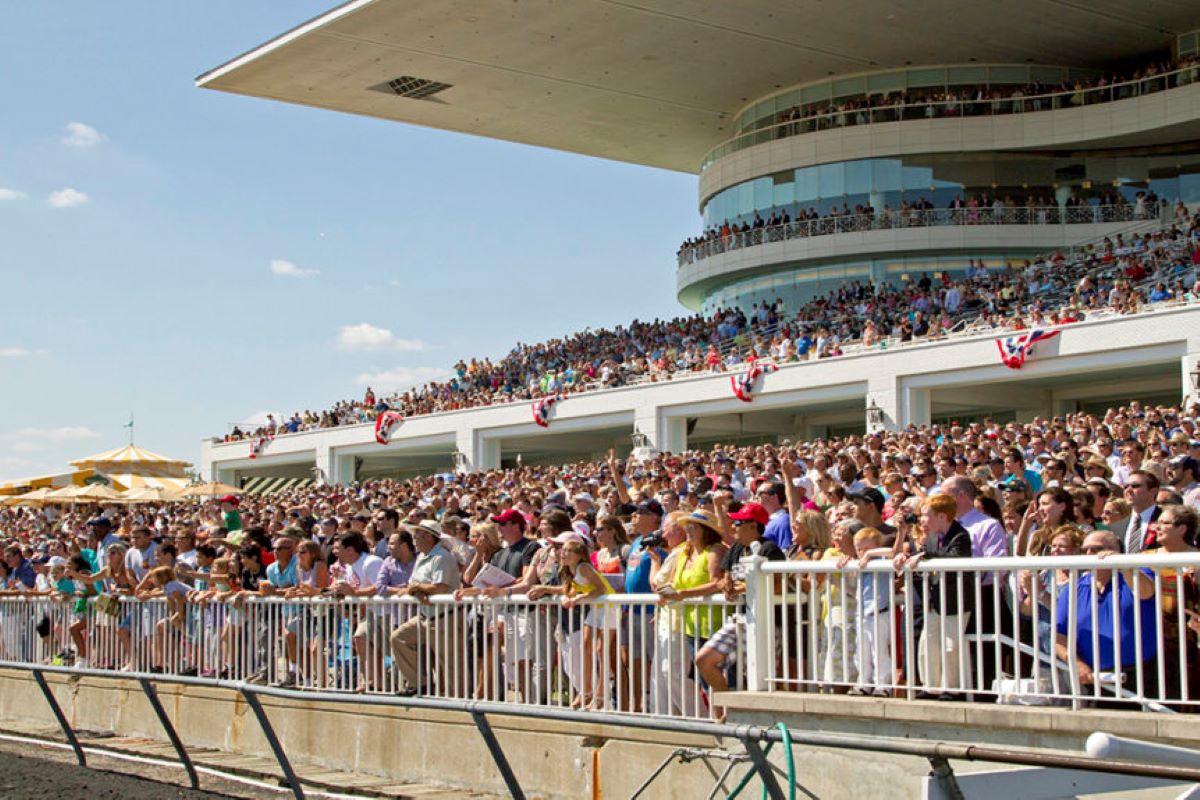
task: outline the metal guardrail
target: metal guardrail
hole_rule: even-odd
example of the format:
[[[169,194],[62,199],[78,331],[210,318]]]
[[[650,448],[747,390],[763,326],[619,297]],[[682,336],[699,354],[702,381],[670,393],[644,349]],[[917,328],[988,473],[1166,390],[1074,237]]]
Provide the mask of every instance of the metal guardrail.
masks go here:
[[[711,256],[764,244],[829,235],[915,228],[976,226],[1049,225],[1098,224],[1139,221],[1153,221],[1159,219],[1159,211],[1156,207],[1139,210],[1134,204],[1104,205],[994,208],[990,207],[878,211],[874,214],[827,216],[816,219],[792,221],[787,223],[720,235],[681,249],[677,255],[678,266],[682,268]]]
[[[1076,709],[1100,703],[1154,711],[1200,711],[1200,649],[1187,623],[1196,597],[1185,589],[1183,575],[1200,568],[1200,553],[1061,557],[937,559],[897,571],[890,560],[874,560],[861,567],[856,561],[756,562],[747,584],[748,672],[751,690],[813,691],[854,688],[861,692],[913,698],[922,693],[1035,705],[1063,705]],[[1119,587],[1120,605],[1112,603],[1113,587]]]
[[[1030,95],[1018,94],[1005,97],[978,99],[925,100],[909,103],[835,109],[781,121],[738,134],[716,146],[705,155],[700,166],[701,173],[718,159],[754,145],[814,132],[887,122],[989,116],[999,116],[1074,108],[1123,100],[1189,85],[1200,80],[1200,65],[1191,65],[1145,78],[1119,82],[1109,85]],[[838,98],[842,103],[857,98]],[[957,91],[956,87],[947,87],[947,91]]]

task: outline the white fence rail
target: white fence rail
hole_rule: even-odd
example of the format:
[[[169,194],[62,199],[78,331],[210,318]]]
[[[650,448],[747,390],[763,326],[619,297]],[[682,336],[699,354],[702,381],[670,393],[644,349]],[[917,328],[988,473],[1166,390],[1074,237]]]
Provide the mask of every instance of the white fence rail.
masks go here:
[[[1016,559],[938,559],[897,571],[888,560],[840,565],[835,561],[752,562],[744,602],[715,597],[662,604],[658,595],[607,595],[598,602],[567,609],[558,600],[433,598],[423,605],[410,598],[246,598],[240,603],[141,601],[131,598],[71,599],[25,596],[0,598],[0,661],[32,665],[54,663],[142,675],[156,673],[287,686],[302,690],[467,699],[562,708],[574,707],[682,718],[708,718],[712,713],[708,687],[694,664],[696,655],[728,619],[741,622],[725,629],[734,643],[722,668],[732,690],[844,693],[1085,707],[1100,705],[1156,711],[1200,712],[1200,646],[1187,624],[1200,605],[1196,581],[1200,554]]]
[[[658,606],[658,595],[609,595],[596,602],[569,608],[554,600],[468,598],[458,602],[447,594],[422,605],[411,598],[247,598],[241,603],[182,603],[172,612],[165,600],[65,601],[39,597],[0,598],[0,661],[86,665],[90,669],[189,676],[276,685],[310,690],[414,695],[433,698],[472,699],[705,719],[710,715],[707,693],[694,675],[693,658],[707,636],[742,605],[722,598],[694,599]],[[743,658],[733,658],[729,674],[731,687],[744,687]]]
[[[841,566],[835,561],[763,563],[748,584],[748,615],[755,620],[773,615],[772,625],[756,625],[747,645],[753,651],[749,687],[762,690],[841,691],[913,698],[931,696],[1079,708],[1099,704],[1162,711],[1200,711],[1200,650],[1187,622],[1197,608],[1196,577],[1200,554],[1114,556],[1099,561],[1095,556],[992,559],[940,559],[897,571],[889,560]]]

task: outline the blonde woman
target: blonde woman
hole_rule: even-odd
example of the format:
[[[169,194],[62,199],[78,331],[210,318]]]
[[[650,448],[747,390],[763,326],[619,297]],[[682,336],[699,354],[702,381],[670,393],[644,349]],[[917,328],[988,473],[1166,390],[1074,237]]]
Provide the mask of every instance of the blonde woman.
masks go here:
[[[583,619],[582,694],[572,700],[572,707],[602,709],[606,707],[609,699],[608,680],[611,675],[605,650],[611,652],[606,635],[606,606],[591,606]],[[588,548],[578,534],[564,533],[555,538],[561,540],[560,565],[562,581],[565,588],[562,606],[569,610],[584,604],[591,604],[612,591],[610,584],[590,563]]]

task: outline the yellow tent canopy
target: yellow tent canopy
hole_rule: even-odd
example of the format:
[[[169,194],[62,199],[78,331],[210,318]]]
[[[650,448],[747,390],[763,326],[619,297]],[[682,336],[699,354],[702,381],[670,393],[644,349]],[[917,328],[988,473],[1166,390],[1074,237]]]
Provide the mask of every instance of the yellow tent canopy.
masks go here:
[[[131,444],[123,447],[90,456],[70,462],[72,466],[82,469],[92,469],[102,473],[111,480],[117,489],[131,490],[148,488],[155,489],[180,490],[189,485],[185,469],[192,465],[188,462],[169,458]]]
[[[39,476],[0,483],[0,495],[14,495],[26,493],[33,489],[46,488],[54,489],[69,486],[81,486],[96,474],[96,469],[84,469],[78,471]]]

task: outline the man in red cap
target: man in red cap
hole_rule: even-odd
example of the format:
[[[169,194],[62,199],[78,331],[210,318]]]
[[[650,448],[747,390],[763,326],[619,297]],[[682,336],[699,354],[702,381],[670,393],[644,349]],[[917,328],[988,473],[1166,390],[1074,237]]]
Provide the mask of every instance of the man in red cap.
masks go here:
[[[728,600],[733,600],[745,593],[745,583],[749,566],[741,560],[753,555],[774,561],[786,560],[785,554],[774,541],[762,537],[772,515],[761,504],[748,503],[728,514],[735,531],[736,542],[728,551],[721,565],[724,575],[721,588]],[[704,645],[696,655],[695,664],[700,675],[710,688],[709,696],[716,692],[729,690],[725,672],[727,666],[736,657],[738,644],[744,634],[745,620],[741,614],[732,614],[724,624]],[[714,705],[712,710],[715,720],[724,721],[725,711]]]

